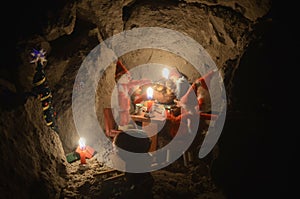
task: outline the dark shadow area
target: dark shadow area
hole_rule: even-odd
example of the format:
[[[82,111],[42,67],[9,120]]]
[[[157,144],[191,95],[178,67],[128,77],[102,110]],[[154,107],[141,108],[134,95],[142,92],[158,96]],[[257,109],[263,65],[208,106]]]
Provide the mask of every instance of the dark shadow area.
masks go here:
[[[294,145],[286,146],[286,143],[291,141],[288,136],[284,136],[281,126],[285,123],[284,106],[279,96],[283,96],[284,88],[282,74],[278,75],[284,53],[281,54],[282,38],[277,36],[282,31],[279,26],[280,21],[277,17],[275,9],[269,14],[274,15],[274,21],[267,22],[257,29],[260,36],[253,41],[242,58],[240,64],[233,81],[234,111],[229,110],[222,134],[219,140],[220,153],[218,159],[213,163],[212,175],[217,185],[223,190],[228,199],[253,198],[286,198],[288,194],[289,177],[288,170],[290,161],[291,151],[286,149]],[[265,33],[260,35],[260,31]]]

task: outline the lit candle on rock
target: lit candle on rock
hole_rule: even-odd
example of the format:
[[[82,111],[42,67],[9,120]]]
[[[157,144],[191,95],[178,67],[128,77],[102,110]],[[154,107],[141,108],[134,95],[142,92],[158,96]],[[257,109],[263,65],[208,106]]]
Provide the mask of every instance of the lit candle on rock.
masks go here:
[[[86,149],[85,140],[84,138],[80,138],[79,141],[79,146],[80,150],[79,151],[81,164],[86,164]]]
[[[147,87],[147,95],[148,101],[146,102],[147,112],[150,112],[151,109],[153,104],[153,99],[152,101],[153,95],[153,90],[150,86],[148,89]]]

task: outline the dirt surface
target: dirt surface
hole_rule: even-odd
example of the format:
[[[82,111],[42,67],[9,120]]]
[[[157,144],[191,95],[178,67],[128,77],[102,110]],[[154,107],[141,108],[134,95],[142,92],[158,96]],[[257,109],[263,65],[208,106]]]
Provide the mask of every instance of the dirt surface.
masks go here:
[[[152,191],[153,199],[173,199],[186,198],[193,199],[191,198],[204,199],[225,199],[225,197],[220,189],[218,189],[212,181],[209,174],[205,164],[199,162],[194,164],[189,164],[186,168],[183,164],[182,158],[177,160],[177,161],[165,168],[160,170],[151,172],[151,174],[154,180],[153,187],[146,187]],[[87,164],[84,165],[80,164],[80,160],[74,162],[67,165],[67,186],[62,190],[61,198],[78,198],[91,199],[95,198],[110,199],[119,199],[130,192],[130,186],[129,188],[123,172],[119,172],[109,173],[112,169],[104,166],[98,162],[95,156],[90,159],[87,159]]]

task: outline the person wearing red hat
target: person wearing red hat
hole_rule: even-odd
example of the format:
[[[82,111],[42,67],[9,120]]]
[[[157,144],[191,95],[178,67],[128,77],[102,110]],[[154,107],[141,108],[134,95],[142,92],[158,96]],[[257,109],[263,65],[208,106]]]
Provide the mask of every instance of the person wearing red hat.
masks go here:
[[[217,119],[217,115],[210,113],[210,99],[208,91],[209,85],[210,87],[210,82],[213,76],[217,70],[213,70],[205,75],[195,80],[188,90],[185,95],[182,96],[180,100],[175,100],[175,102],[178,106],[182,108],[180,115],[176,116],[167,112],[166,111],[166,116],[168,120],[172,122],[170,133],[173,138],[177,133],[178,129],[180,125],[186,125],[186,130],[183,134],[188,132],[192,129],[190,125],[194,118],[195,114],[199,114],[200,119],[209,120],[213,120]],[[209,107],[205,107],[205,112],[204,109],[204,105],[209,105]]]
[[[209,90],[211,80],[213,76],[217,71],[218,70],[213,70],[209,72],[195,81],[196,87],[197,87],[196,90],[197,98],[199,107],[199,111],[203,112],[207,112],[206,113],[211,111],[211,106]]]
[[[196,107],[191,106],[192,95],[192,94],[196,94],[199,108],[199,111],[204,112],[209,112],[210,107],[205,107],[203,106],[206,104],[210,106],[210,102],[209,91],[208,89],[210,85],[210,82],[213,76],[217,70],[212,70],[203,76],[195,80],[194,82],[188,90],[185,95],[181,97],[180,101],[176,101],[177,105],[178,105],[185,108],[186,109],[191,110],[189,109],[193,109]]]
[[[123,63],[119,60],[117,60],[115,74],[115,81],[118,82],[118,81],[122,76],[122,75],[126,74],[130,75],[130,73]]]
[[[188,88],[186,93],[178,100],[174,100],[178,107],[182,107],[179,115],[175,115],[166,110],[166,116],[167,120],[170,124],[170,129],[169,133],[173,138],[176,136],[185,136],[191,133],[196,133],[196,137],[191,145],[184,154],[184,158],[187,156],[191,158],[187,161],[192,161],[193,157],[195,157],[195,149],[203,140],[203,133],[207,127],[207,125],[205,122],[201,122],[201,120],[216,120],[218,117],[218,115],[207,112],[203,112],[204,109],[210,111],[210,101],[207,101],[207,97],[210,99],[209,93],[208,93],[211,79],[217,70],[214,70],[201,77],[195,80],[193,84]],[[197,132],[193,132],[193,130],[197,130]]]
[[[120,60],[117,60],[115,74],[115,80],[117,84],[118,91],[119,117],[119,125],[121,126],[125,126],[129,125],[130,119],[130,111],[132,103],[131,99],[132,95],[136,89],[140,86],[151,83],[151,81],[147,79],[137,80],[133,80],[131,76],[130,72]],[[141,98],[143,97],[137,96],[134,97],[137,98]]]
[[[117,60],[115,74],[115,82],[117,83],[118,93],[118,99],[119,111],[118,109],[119,117],[119,125],[123,126],[128,124],[129,122],[130,99],[128,96],[128,90],[127,83],[128,83],[130,79],[130,75],[128,69],[124,66],[120,60]]]

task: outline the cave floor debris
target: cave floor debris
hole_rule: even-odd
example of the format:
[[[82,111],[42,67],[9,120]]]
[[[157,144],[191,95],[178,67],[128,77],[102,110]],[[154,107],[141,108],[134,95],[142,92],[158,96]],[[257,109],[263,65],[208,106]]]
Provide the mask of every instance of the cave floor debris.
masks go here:
[[[96,198],[107,199],[119,199],[122,194],[127,191],[124,173],[105,166],[94,157],[87,159],[87,165],[81,165],[79,160],[67,165],[67,169],[68,173],[66,179],[67,182],[61,193],[61,199],[92,199]],[[221,191],[215,186],[210,178],[203,170],[203,165],[199,164],[190,165],[189,167],[184,167],[179,160],[165,168],[151,173],[154,179],[154,186],[152,187],[153,199],[195,198],[200,199],[225,199],[225,198]]]

